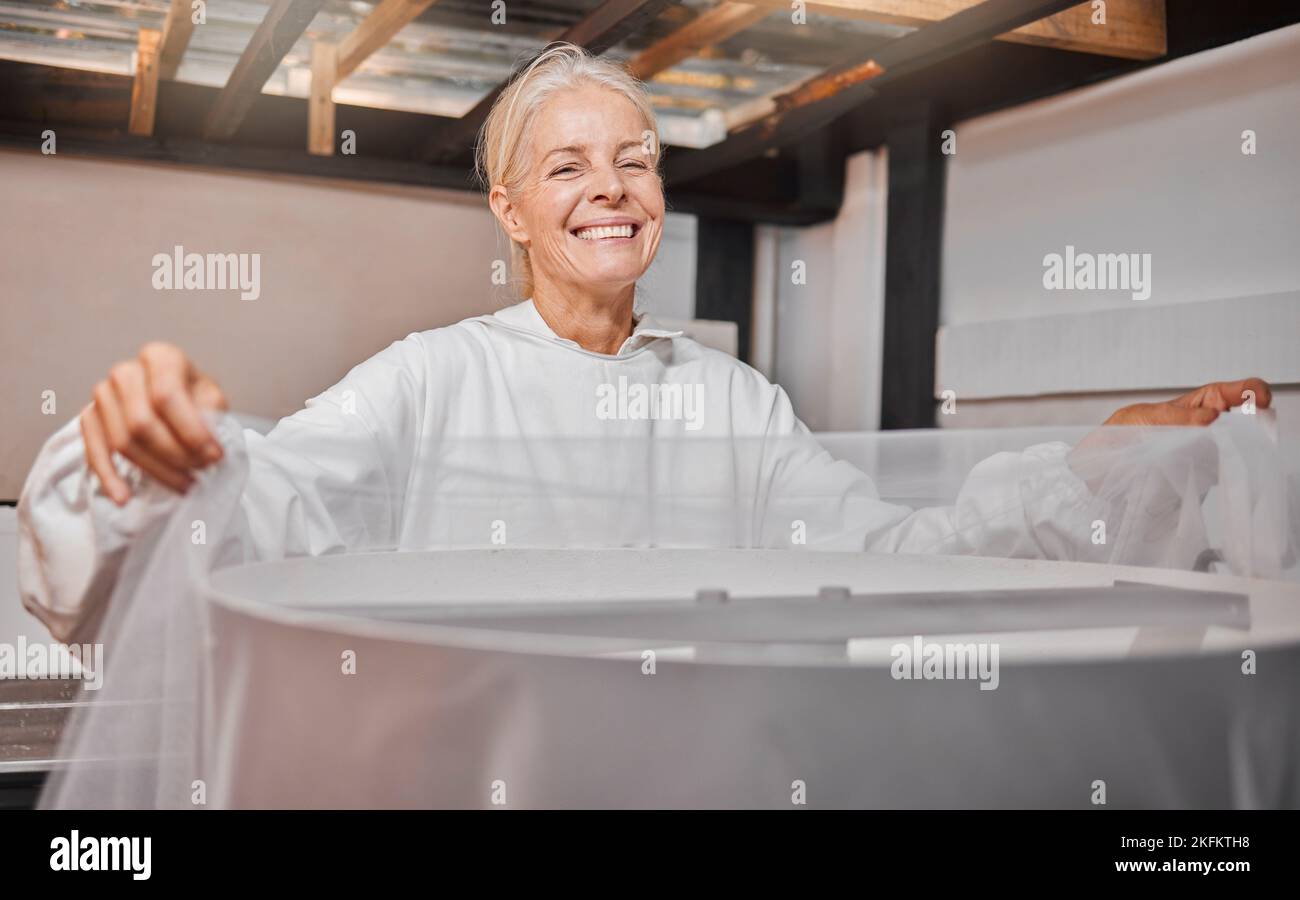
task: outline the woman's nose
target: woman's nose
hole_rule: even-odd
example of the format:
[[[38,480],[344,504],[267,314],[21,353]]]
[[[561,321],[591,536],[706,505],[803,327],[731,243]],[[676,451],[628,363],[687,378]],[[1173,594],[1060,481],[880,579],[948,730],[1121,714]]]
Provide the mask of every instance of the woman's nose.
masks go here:
[[[625,194],[625,189],[622,174],[617,168],[612,166],[598,169],[593,173],[588,190],[588,202],[595,202],[600,201],[614,203],[620,202]]]

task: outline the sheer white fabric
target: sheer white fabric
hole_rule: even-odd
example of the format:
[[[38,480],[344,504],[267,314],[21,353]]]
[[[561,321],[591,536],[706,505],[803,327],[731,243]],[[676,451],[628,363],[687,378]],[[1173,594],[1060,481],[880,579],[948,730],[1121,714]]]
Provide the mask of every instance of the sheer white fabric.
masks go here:
[[[193,807],[199,790],[215,805],[264,802],[237,789],[249,731],[276,728],[276,718],[320,710],[296,692],[304,660],[295,658],[292,610],[312,603],[297,594],[293,578],[269,585],[289,612],[267,657],[254,654],[236,631],[239,622],[213,606],[210,573],[236,564],[291,556],[445,548],[762,548],[785,551],[805,566],[809,550],[981,556],[1205,569],[1258,578],[1286,578],[1296,559],[1295,475],[1275,440],[1270,413],[1228,415],[1203,430],[1127,428],[813,436],[793,426],[761,438],[460,438],[441,441],[394,469],[389,459],[358,471],[354,461],[375,453],[372,434],[333,411],[295,416],[266,438],[242,431],[229,416],[213,420],[227,457],[180,502],[141,503],[127,529],[102,497],[64,494],[67,505],[86,504],[100,558],[89,590],[102,590],[97,621],[78,610],[53,609],[106,644],[103,689],[74,714],[59,754],[73,762],[53,776],[43,804],[58,807]],[[414,757],[403,761],[415,779],[491,770],[463,756],[468,746],[520,762],[534,746],[539,706],[517,705],[531,655],[526,641],[462,667],[462,656],[425,656],[438,640],[414,631],[388,658],[408,657],[412,678],[434,678],[409,714],[417,721],[436,712],[441,698],[462,691],[495,707],[490,717],[451,720],[503,732],[464,743],[439,719],[423,745],[431,760],[460,758],[463,767],[423,769]],[[375,576],[348,599],[356,607],[422,603]],[[762,732],[774,708],[759,702],[764,675],[736,694],[754,698],[756,717],[735,735]],[[379,738],[355,722],[356,740],[379,768],[392,765]],[[437,554],[419,557],[428,574],[417,581],[430,603],[440,600]],[[637,570],[638,597],[659,597],[654,566]],[[591,700],[588,676],[563,675],[556,684]],[[422,802],[473,803],[454,791],[416,793]],[[843,673],[829,677],[827,700],[853,695]],[[383,792],[335,801],[403,805]],[[316,720],[322,741],[353,723]],[[566,574],[551,572],[545,591],[562,593]],[[544,589],[521,575],[519,601]],[[654,706],[655,727],[667,727],[671,710]],[[1268,703],[1270,727],[1292,729]],[[679,719],[683,729],[700,726],[697,709]],[[1258,771],[1250,768],[1242,782],[1258,792]],[[1261,736],[1249,727],[1237,739],[1253,746]],[[484,679],[508,689],[476,694]],[[562,795],[544,791],[533,795],[543,805]],[[59,492],[58,471],[39,473]],[[689,705],[689,675],[676,699]],[[45,464],[65,465],[56,446]],[[515,742],[512,728],[534,735]]]

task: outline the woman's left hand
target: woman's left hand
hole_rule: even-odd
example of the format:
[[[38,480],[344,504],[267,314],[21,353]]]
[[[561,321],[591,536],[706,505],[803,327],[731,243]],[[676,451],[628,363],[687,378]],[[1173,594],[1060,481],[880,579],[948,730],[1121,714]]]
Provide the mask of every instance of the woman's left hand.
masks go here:
[[[1172,400],[1156,403],[1140,403],[1121,408],[1105,421],[1103,425],[1207,425],[1214,421],[1220,413],[1253,400],[1255,407],[1261,409],[1270,407],[1271,387],[1260,378],[1248,378],[1240,381],[1211,383],[1198,388]]]

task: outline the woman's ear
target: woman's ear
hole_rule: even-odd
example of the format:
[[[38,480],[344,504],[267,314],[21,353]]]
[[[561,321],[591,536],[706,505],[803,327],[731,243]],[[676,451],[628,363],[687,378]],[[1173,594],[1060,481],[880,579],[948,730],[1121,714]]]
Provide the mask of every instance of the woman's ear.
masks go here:
[[[489,205],[507,235],[513,241],[522,245],[527,246],[530,240],[526,229],[520,217],[517,206],[510,200],[508,192],[503,185],[498,184],[493,186],[489,194]]]

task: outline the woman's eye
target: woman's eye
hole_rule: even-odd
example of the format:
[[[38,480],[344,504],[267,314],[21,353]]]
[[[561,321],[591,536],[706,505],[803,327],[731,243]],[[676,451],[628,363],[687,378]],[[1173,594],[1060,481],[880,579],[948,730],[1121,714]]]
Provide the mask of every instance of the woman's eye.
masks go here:
[[[550,173],[552,177],[562,175],[578,172],[580,167],[575,164],[567,164],[554,170]],[[618,164],[623,168],[631,168],[643,170],[649,169],[646,164],[637,160],[626,160]]]

